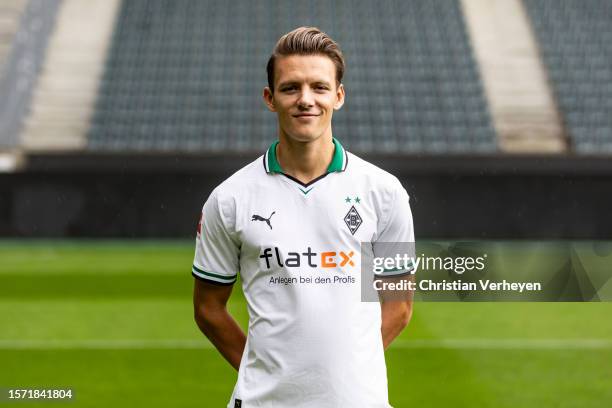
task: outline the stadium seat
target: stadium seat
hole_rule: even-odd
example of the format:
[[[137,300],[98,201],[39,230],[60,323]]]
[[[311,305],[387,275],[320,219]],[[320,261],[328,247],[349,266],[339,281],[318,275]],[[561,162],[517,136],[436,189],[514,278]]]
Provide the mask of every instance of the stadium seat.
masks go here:
[[[612,150],[612,50],[609,46],[612,42],[612,30],[609,22],[612,17],[612,4],[606,0],[590,0],[586,2],[578,2],[570,0],[560,0],[553,2],[545,0],[524,0],[537,36],[540,42],[543,57],[550,73],[549,77],[556,93],[559,106],[575,152],[586,154],[609,154]]]
[[[265,65],[275,41],[281,34],[301,25],[314,25],[329,33],[343,48],[348,66],[344,82],[348,96],[346,106],[335,116],[334,133],[349,149],[358,152],[406,152],[443,154],[496,151],[496,143],[476,65],[473,58],[459,1],[436,0],[392,1],[375,4],[367,0],[329,2],[320,0],[295,3],[280,1],[263,3],[240,0],[229,5],[221,0],[195,1],[133,0],[123,2],[90,130],[88,147],[93,150],[129,150],[227,152],[262,151],[276,136],[276,120],[261,102],[261,90],[266,84]]]

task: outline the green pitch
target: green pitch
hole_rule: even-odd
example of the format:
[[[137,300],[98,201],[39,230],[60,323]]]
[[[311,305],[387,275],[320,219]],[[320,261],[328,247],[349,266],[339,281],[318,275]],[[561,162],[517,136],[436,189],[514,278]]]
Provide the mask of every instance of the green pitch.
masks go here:
[[[75,401],[50,406],[91,407],[225,407],[237,375],[198,331],[192,318],[191,295],[193,281],[190,270],[193,253],[192,242],[138,242],[124,241],[102,242],[0,242],[0,388],[73,388]],[[413,320],[408,328],[386,353],[389,376],[391,403],[396,407],[600,407],[612,405],[612,303],[420,303],[416,304]],[[244,299],[236,285],[230,307],[244,327],[247,320]],[[28,403],[28,407],[51,405]]]

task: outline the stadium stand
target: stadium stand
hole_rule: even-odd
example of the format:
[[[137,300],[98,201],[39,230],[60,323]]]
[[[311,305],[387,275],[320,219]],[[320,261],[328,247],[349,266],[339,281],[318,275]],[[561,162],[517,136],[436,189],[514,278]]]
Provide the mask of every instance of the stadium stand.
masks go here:
[[[558,102],[575,151],[584,154],[608,154],[612,152],[612,50],[610,46],[612,42],[612,3],[607,0],[595,0],[583,1],[561,0],[553,2],[545,0],[524,0],[541,47],[543,58],[548,68],[551,81],[555,90]]]
[[[279,35],[301,25],[316,25],[337,39],[343,48],[348,64],[345,80],[348,98],[345,106],[335,117],[335,135],[353,151],[377,153],[422,153],[441,154],[493,152],[497,150],[495,135],[484,97],[477,66],[474,60],[459,0],[388,1],[377,3],[365,0],[351,1],[262,2],[209,0],[205,1],[131,0],[122,3],[88,139],[88,149],[95,151],[163,151],[238,152],[261,151],[276,137],[274,117],[266,111],[260,97],[265,81],[265,65],[272,47]]]
[[[6,53],[0,77],[0,138],[0,149],[7,150],[20,148],[20,137],[23,121],[28,113],[33,93],[45,55],[49,35],[53,28],[56,14],[60,0],[30,0],[26,2],[15,2],[11,0],[0,5],[0,10],[5,10],[9,20],[15,23],[19,17],[18,26],[12,26],[12,40],[9,44],[10,51]]]
[[[86,137],[94,107],[105,58],[110,41],[120,0],[63,0],[58,11],[55,28],[50,37],[45,60],[33,98],[31,112],[26,121],[22,136],[22,146],[29,151],[83,150],[86,144]]]
[[[260,97],[266,81],[265,65],[277,36],[301,25],[317,25],[339,41],[347,57],[348,70],[344,79],[348,97],[344,108],[335,115],[334,133],[349,149],[398,176],[411,196],[419,238],[609,238],[612,225],[609,221],[610,147],[610,27],[610,5],[599,0],[550,3],[537,0],[354,0],[256,1],[238,0],[23,0],[21,18],[9,52],[4,54],[4,74],[0,79],[0,235],[19,237],[186,237],[193,233],[193,222],[184,214],[199,214],[203,200],[219,182],[260,154],[276,137],[275,115],[267,111]],[[584,213],[597,222],[584,222]]]
[[[22,15],[26,5],[26,0],[5,0],[0,5],[0,78],[3,77],[6,60],[12,48],[14,38],[18,30]],[[11,151],[0,151],[0,172],[6,172],[14,170],[17,166],[20,160],[20,156]],[[3,150],[12,147],[12,141],[7,132],[0,131],[0,150]]]
[[[14,36],[17,31],[21,17],[23,11],[27,2],[24,0],[4,0],[0,5],[0,71],[1,73],[7,55],[10,51],[13,41]]]
[[[533,32],[530,21],[521,1],[513,0],[461,0],[476,59],[479,65],[489,107],[498,138],[500,150],[507,153],[540,153],[545,154],[567,152],[567,140],[551,87],[547,79],[546,69],[540,56],[538,44]]]

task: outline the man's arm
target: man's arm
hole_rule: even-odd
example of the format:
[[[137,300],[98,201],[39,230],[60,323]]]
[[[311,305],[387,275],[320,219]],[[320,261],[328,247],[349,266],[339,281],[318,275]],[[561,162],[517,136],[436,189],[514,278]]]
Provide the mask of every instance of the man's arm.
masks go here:
[[[382,323],[381,328],[384,349],[387,349],[390,344],[402,331],[410,322],[412,315],[413,307],[414,291],[409,289],[403,289],[401,290],[382,290],[378,291],[381,302]],[[415,275],[404,276],[384,278],[385,282],[396,284],[396,288],[401,283],[406,284],[409,282],[415,283]]]
[[[384,349],[386,349],[408,324],[412,316],[413,300],[392,300],[381,303],[382,321],[381,329]]]
[[[200,329],[215,346],[227,361],[238,371],[241,359],[246,343],[246,337],[244,333],[237,323],[227,310],[226,305],[232,290],[232,285],[224,286],[211,284],[195,279],[193,301],[194,299],[194,317],[197,324]]]

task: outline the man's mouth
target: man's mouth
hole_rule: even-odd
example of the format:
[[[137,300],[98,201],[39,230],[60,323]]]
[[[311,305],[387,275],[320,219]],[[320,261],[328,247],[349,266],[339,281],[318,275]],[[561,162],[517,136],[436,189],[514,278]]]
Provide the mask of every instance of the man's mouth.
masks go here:
[[[297,117],[299,118],[302,117],[314,117],[319,116],[319,114],[309,113],[302,113],[298,114],[292,116]]]

